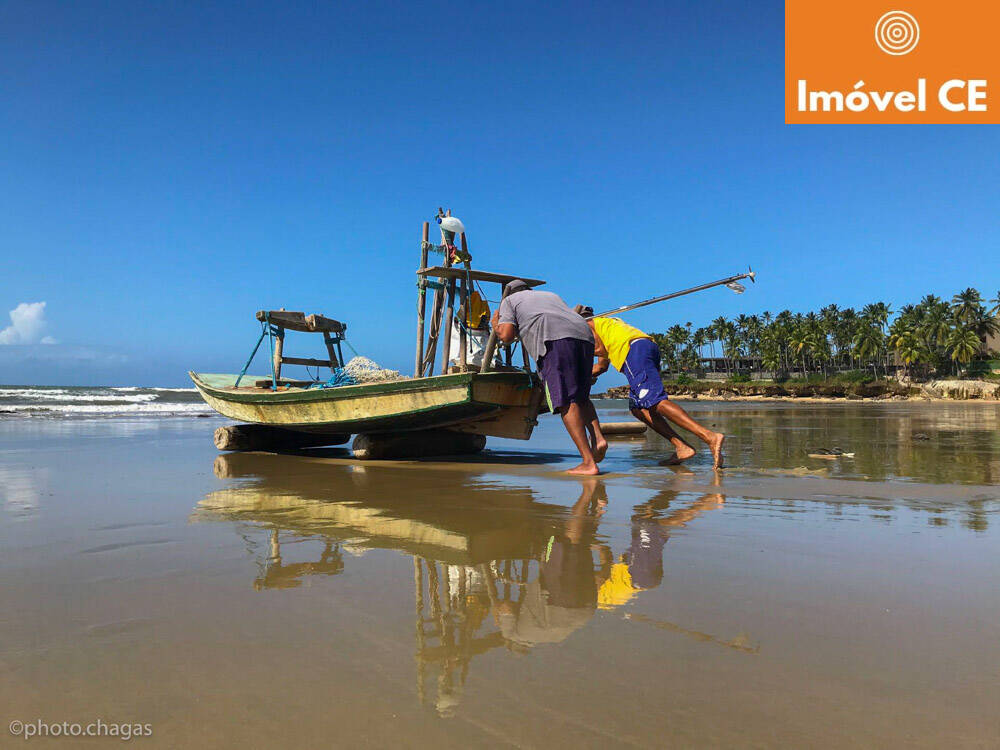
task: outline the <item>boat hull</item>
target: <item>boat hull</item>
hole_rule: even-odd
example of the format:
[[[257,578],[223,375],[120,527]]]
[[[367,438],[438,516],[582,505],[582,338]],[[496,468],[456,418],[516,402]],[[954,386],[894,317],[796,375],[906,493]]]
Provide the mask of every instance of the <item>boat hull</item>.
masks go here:
[[[234,388],[236,375],[196,374],[190,374],[202,397],[217,412],[236,421],[276,426],[299,431],[329,433],[373,433],[411,431],[446,427],[460,431],[492,436],[526,439],[530,437],[543,401],[541,384],[535,374],[519,372],[463,373],[415,379],[328,388],[290,388],[274,391],[264,388],[248,387]],[[254,382],[255,378],[247,375],[246,381]]]

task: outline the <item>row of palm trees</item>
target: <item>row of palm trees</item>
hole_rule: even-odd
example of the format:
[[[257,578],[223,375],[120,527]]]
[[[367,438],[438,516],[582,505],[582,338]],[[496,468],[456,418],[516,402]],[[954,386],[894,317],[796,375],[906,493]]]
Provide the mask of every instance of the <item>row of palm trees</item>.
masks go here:
[[[828,375],[834,371],[868,369],[876,376],[886,375],[893,362],[901,363],[908,375],[923,376],[935,372],[957,372],[975,359],[989,356],[984,344],[988,336],[1000,334],[1000,294],[987,302],[976,289],[968,288],[954,296],[950,302],[929,294],[916,304],[904,305],[893,320],[893,312],[885,302],[872,302],[859,311],[831,304],[818,311],[801,314],[785,310],[777,314],[741,315],[732,321],[720,316],[707,326],[692,329],[692,324],[671,326],[665,333],[651,334],[660,347],[664,368],[673,372],[694,371],[706,356],[722,358],[726,371],[732,374],[748,367],[775,372]]]

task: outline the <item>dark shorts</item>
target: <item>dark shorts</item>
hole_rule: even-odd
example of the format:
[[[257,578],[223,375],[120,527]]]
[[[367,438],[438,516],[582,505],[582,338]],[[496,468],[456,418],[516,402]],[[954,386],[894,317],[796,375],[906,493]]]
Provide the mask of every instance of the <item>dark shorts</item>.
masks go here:
[[[567,338],[546,342],[546,354],[538,363],[540,375],[545,384],[550,407],[554,412],[567,406],[571,403],[585,403],[590,397],[594,356],[594,344],[580,339]]]
[[[540,585],[548,593],[548,605],[569,608],[594,607],[597,599],[597,591],[590,545],[573,543],[564,538],[553,537],[549,541],[545,556],[540,565]]]
[[[623,364],[623,373],[630,384],[630,408],[650,409],[660,402],[667,399],[660,372],[660,350],[653,340],[643,338],[632,341],[629,352]]]

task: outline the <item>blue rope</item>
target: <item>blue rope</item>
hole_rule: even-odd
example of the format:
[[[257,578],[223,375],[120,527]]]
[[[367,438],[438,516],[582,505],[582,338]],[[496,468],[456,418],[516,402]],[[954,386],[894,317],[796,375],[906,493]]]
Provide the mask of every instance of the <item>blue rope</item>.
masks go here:
[[[241,372],[236,380],[234,387],[238,388],[241,381],[257,353],[260,346],[267,331],[266,324],[262,322],[262,329],[261,334],[250,356]]]

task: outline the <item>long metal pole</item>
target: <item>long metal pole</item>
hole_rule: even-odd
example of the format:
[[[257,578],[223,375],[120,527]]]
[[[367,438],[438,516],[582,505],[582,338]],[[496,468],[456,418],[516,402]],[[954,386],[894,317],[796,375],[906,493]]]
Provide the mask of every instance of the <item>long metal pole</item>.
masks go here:
[[[687,289],[624,306],[594,315],[589,317],[603,317],[614,315],[682,296],[708,289],[713,287],[733,283],[748,278],[754,283],[756,273],[751,270],[746,273],[736,275]]]

